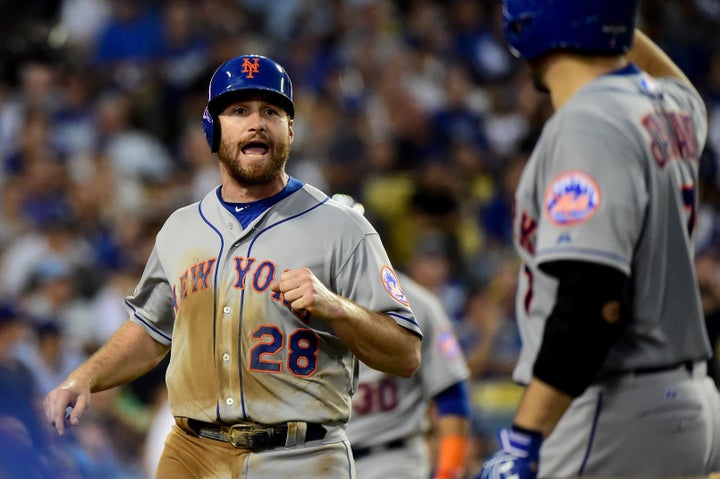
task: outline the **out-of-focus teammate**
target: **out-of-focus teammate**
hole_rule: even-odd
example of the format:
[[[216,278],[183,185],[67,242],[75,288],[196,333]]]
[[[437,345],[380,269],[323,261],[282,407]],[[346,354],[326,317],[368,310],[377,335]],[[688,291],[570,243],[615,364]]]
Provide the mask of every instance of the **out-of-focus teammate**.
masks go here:
[[[353,412],[348,428],[348,434],[353,450],[358,477],[364,479],[459,479],[464,477],[470,426],[470,409],[467,383],[469,371],[451,322],[440,301],[429,291],[406,275],[399,273],[399,277],[417,320],[423,332],[422,357],[420,368],[412,378],[403,378],[381,372],[361,364],[358,389],[353,398]],[[429,411],[432,405],[433,409],[432,439],[437,448],[434,471],[428,444],[428,434],[430,430]],[[349,205],[362,212],[364,207],[348,195],[334,195],[333,199]]]
[[[89,405],[91,393],[123,384],[152,369],[170,351],[167,381],[169,402],[176,424],[167,437],[156,475],[162,478],[258,478],[331,479],[355,477],[354,462],[345,431],[357,378],[358,359],[384,372],[410,377],[420,363],[420,330],[378,235],[362,214],[331,200],[319,190],[285,174],[293,133],[294,103],[290,78],[281,66],[267,57],[248,55],[233,58],[219,67],[210,81],[208,104],[202,122],[210,147],[219,160],[222,183],[199,202],[173,212],[160,231],[140,282],[126,302],[131,317],[108,342],[45,398],[46,416],[62,435],[68,425],[76,425]]]
[[[648,37],[635,28],[636,0],[504,0],[504,32],[511,51],[526,59],[538,88],[549,92],[556,111],[545,127],[519,183],[516,194],[514,229],[516,246],[523,261],[516,308],[524,346],[513,377],[527,386],[511,427],[500,432],[501,450],[484,463],[479,478],[516,478],[589,476],[658,477],[699,475],[720,469],[720,397],[705,368],[711,352],[703,320],[693,260],[693,232],[697,208],[698,160],[707,138],[706,108],[690,81]]]

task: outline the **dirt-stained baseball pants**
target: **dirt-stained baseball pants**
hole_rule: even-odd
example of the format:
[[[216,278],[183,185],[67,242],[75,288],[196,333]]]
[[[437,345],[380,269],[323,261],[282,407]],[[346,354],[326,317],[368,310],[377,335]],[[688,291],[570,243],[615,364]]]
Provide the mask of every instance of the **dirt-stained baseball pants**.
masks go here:
[[[326,437],[321,440],[307,442],[301,446],[278,448],[252,453],[245,449],[239,449],[229,443],[191,435],[174,424],[165,441],[165,447],[157,467],[156,479],[339,479],[355,479],[355,470],[349,443],[343,428],[329,428]]]

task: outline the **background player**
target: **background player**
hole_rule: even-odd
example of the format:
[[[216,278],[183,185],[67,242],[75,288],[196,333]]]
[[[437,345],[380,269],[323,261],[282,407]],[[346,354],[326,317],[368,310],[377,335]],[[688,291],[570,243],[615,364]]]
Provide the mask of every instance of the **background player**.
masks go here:
[[[711,353],[703,320],[693,261],[693,231],[697,201],[698,158],[704,147],[707,130],[705,105],[688,79],[656,45],[635,28],[636,2],[621,0],[556,1],[506,0],[504,6],[504,31],[511,50],[527,60],[536,85],[550,93],[555,112],[546,125],[517,187],[514,224],[515,244],[523,260],[516,307],[524,346],[513,377],[527,386],[511,428],[500,432],[501,451],[484,463],[480,478],[514,477],[627,476],[657,477],[698,475],[720,469],[720,398],[707,374],[705,361]]]
[[[131,317],[106,344],[45,398],[46,417],[62,435],[67,425],[76,426],[90,402],[91,393],[123,384],[152,369],[171,350],[166,377],[170,405],[177,424],[168,435],[156,477],[257,478],[261,477],[354,478],[354,465],[345,433],[358,359],[380,370],[403,376],[412,376],[420,362],[420,332],[376,231],[360,213],[331,201],[324,193],[284,173],[293,133],[294,107],[291,80],[281,65],[263,56],[247,55],[231,59],[218,68],[210,81],[208,104],[202,120],[210,147],[219,160],[222,183],[197,203],[175,211],[163,225],[135,293],[126,300]]]
[[[470,425],[470,410],[467,381],[469,377],[469,370],[451,323],[440,301],[429,291],[406,275],[398,274],[423,333],[421,366],[413,377],[406,379],[384,373],[361,364],[358,389],[353,398],[352,418],[348,426],[348,436],[352,445],[358,477],[364,479],[392,478],[397,479],[448,479],[464,477]],[[433,473],[427,437],[431,427],[429,413],[431,404],[435,406],[433,413],[433,439],[437,447],[437,463]],[[333,199],[364,212],[363,206],[347,195],[334,195]]]

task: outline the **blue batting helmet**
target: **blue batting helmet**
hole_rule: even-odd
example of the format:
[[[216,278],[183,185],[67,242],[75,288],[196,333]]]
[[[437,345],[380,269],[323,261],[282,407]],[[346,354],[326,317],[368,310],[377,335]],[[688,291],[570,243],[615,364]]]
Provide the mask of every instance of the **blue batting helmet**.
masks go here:
[[[243,55],[232,59],[222,64],[214,73],[210,81],[208,95],[208,102],[202,117],[202,123],[207,140],[212,152],[217,151],[220,139],[220,133],[218,115],[225,107],[237,99],[240,94],[251,92],[262,92],[272,97],[288,114],[292,118],[294,114],[293,89],[290,77],[281,65],[267,57],[256,55]]]
[[[510,50],[515,56],[527,59],[533,59],[548,51],[560,49],[600,55],[622,54],[628,51],[632,45],[638,0],[504,0],[503,9],[503,31]]]

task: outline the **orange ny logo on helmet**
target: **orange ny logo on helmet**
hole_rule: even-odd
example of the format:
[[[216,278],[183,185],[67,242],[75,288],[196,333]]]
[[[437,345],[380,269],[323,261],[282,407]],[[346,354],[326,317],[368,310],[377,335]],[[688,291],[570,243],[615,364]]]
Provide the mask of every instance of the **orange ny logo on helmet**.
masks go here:
[[[249,58],[244,58],[242,66],[242,73],[246,73],[246,78],[253,78],[254,74],[259,72],[259,59],[255,58],[252,62]]]

